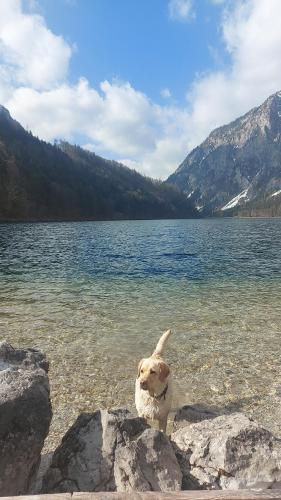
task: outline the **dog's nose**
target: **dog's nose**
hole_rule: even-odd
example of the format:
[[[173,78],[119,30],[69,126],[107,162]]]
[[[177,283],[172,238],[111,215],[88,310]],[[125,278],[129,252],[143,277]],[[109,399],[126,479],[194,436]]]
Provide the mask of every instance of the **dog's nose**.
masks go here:
[[[149,389],[148,388],[147,382],[145,381],[140,381],[140,387],[145,390]]]

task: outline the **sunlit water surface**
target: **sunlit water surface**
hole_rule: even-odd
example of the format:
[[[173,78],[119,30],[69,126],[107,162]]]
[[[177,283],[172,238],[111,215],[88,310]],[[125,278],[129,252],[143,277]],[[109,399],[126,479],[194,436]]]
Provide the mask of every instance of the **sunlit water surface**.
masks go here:
[[[102,407],[132,406],[137,361],[152,351],[162,331],[170,327],[175,331],[165,352],[177,382],[177,404],[200,403],[225,411],[241,410],[251,415],[281,436],[281,353],[280,344],[281,322],[281,220],[214,219],[207,220],[145,221],[21,224],[0,224],[0,336],[16,346],[37,347],[46,352],[51,365],[50,374],[54,417],[49,447],[54,445],[80,411],[90,411]]]

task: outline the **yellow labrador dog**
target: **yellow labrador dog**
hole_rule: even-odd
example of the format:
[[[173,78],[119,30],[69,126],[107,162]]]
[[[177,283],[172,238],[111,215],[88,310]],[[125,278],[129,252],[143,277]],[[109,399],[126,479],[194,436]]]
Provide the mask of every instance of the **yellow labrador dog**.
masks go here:
[[[158,420],[159,424],[159,429],[166,433],[167,420],[168,414],[171,408],[172,402],[172,387],[169,367],[162,358],[162,354],[167,340],[172,333],[170,329],[161,336],[154,352],[149,358],[145,358],[140,361],[138,368],[138,374],[135,387],[135,403],[139,417],[152,420]]]

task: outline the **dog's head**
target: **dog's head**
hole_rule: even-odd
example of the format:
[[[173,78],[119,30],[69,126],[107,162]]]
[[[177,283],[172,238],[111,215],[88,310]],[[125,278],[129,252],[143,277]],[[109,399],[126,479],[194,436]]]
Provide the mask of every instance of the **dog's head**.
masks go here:
[[[152,357],[142,359],[138,366],[138,378],[140,383],[140,387],[145,390],[152,394],[158,393],[163,387],[170,373],[169,367],[160,357],[154,356],[150,356]]]

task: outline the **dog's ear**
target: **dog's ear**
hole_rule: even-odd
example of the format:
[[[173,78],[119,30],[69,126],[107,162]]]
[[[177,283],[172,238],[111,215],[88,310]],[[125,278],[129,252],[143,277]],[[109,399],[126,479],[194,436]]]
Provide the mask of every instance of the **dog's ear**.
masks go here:
[[[140,376],[140,372],[142,364],[144,360],[144,359],[145,358],[141,359],[138,365],[138,373],[137,377],[139,378]]]
[[[161,382],[164,382],[166,378],[167,378],[170,373],[170,370],[168,365],[163,361],[162,360],[159,364],[160,369],[159,378]]]

